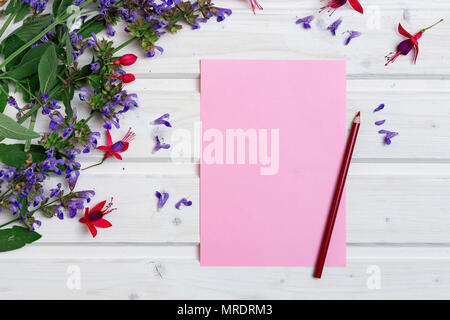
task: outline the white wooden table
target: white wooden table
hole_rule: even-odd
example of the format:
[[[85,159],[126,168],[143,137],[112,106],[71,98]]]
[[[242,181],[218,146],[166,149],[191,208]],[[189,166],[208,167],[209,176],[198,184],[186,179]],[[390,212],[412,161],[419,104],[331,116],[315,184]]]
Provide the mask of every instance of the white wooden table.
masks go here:
[[[140,53],[138,62],[127,70],[136,74],[137,80],[126,88],[139,95],[140,109],[129,113],[122,123],[122,129],[112,134],[120,138],[130,125],[138,135],[122,162],[109,160],[103,166],[84,172],[77,188],[95,188],[97,195],[94,201],[114,197],[117,210],[108,216],[114,227],[99,232],[98,238],[92,239],[85,227],[76,220],[43,219],[41,240],[20,250],[0,254],[0,299],[44,298],[60,299],[309,299],[450,298],[450,48],[448,20],[426,33],[420,41],[420,53],[417,65],[411,63],[412,56],[400,58],[386,69],[384,58],[402,39],[395,30],[399,21],[412,33],[442,18],[450,18],[450,2],[446,0],[360,0],[367,12],[363,17],[346,7],[337,11],[331,19],[326,13],[316,14],[321,4],[319,0],[261,0],[265,10],[253,15],[246,0],[217,0],[215,4],[233,9],[233,15],[223,23],[210,22],[197,31],[186,30],[161,38],[164,54],[148,60],[136,46],[122,51]],[[154,143],[150,121],[168,111],[174,128],[192,131],[199,120],[199,62],[201,58],[326,59],[346,59],[348,63],[348,122],[361,109],[363,122],[348,182],[347,241],[347,268],[326,268],[322,280],[312,279],[312,268],[200,268],[198,258],[199,228],[199,181],[196,157],[177,163],[172,162],[168,152],[151,153]],[[345,47],[343,34],[333,37],[323,28],[340,16],[344,18],[340,32],[351,28],[364,34]],[[390,147],[385,145],[372,122],[382,118],[388,119],[389,128],[400,132]],[[167,207],[157,213],[154,191],[165,188],[173,195]],[[305,30],[295,24],[296,18],[315,13],[316,17],[312,30]],[[193,199],[193,206],[178,212],[171,203],[182,195]],[[86,165],[100,160],[101,153],[93,153],[82,159]],[[372,110],[381,103],[387,104],[382,113],[373,114]],[[42,121],[35,127],[43,132],[47,123]],[[123,35],[116,38],[118,44],[127,38]]]

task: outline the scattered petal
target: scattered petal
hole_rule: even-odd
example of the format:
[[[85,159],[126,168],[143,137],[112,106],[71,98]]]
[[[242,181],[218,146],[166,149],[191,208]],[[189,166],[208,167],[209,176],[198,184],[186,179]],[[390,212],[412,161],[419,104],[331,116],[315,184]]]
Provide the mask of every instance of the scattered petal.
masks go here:
[[[361,36],[361,33],[357,31],[351,30],[352,31],[348,31],[349,35],[349,36],[346,41],[345,44],[346,45],[348,45],[352,39],[356,38],[357,37]]]
[[[339,19],[333,22],[327,29],[330,30],[334,37],[336,34],[336,32],[342,22],[342,18],[339,18]]]
[[[314,20],[314,16],[311,15],[306,17],[298,19],[296,22],[296,24],[303,24],[303,27],[306,29],[310,29],[311,27],[310,23]]]
[[[161,192],[157,191],[156,190],[155,195],[158,199],[158,209],[159,209],[163,208],[167,201],[169,197],[169,194],[167,192],[163,192],[161,195]]]
[[[377,122],[376,120],[375,125],[379,126],[385,123],[387,121],[385,120],[380,120],[378,121]]]
[[[186,198],[182,198],[182,199],[178,201],[175,205],[176,209],[180,210],[181,203],[182,204],[186,206],[190,206],[192,205],[192,201],[189,200],[189,202]]]
[[[381,104],[376,108],[375,108],[373,112],[377,112],[383,109],[384,109],[385,105],[386,104]]]
[[[153,123],[157,125],[164,125],[168,127],[172,127],[169,121],[168,121],[164,119],[168,119],[170,116],[170,115],[166,113],[160,117],[154,120]]]

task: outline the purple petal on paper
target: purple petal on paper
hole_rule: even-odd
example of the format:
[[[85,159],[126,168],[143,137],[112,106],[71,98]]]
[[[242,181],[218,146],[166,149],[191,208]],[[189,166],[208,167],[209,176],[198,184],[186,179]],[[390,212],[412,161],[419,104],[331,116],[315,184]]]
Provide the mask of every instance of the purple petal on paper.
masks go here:
[[[397,132],[393,132],[388,130],[379,130],[378,133],[381,134],[385,134],[385,143],[388,145],[392,144],[391,143],[391,139],[399,134]]]
[[[181,204],[182,204],[186,206],[190,206],[192,205],[192,201],[189,200],[189,201],[185,198],[183,198],[175,204],[176,209],[178,209],[179,211]]]
[[[346,41],[345,45],[348,45],[352,39],[353,39],[360,36],[361,34],[361,33],[357,31],[351,30],[352,31],[348,31],[350,35],[349,36]]]
[[[380,120],[378,121],[377,122],[376,120],[375,125],[379,126],[385,123],[387,121],[385,120]]]
[[[157,125],[164,125],[168,127],[172,127],[169,121],[165,120],[166,119],[167,119],[171,116],[167,113],[154,120],[153,123]]]
[[[373,112],[377,112],[383,109],[384,109],[385,105],[386,104],[381,104],[376,108],[375,108]]]
[[[158,199],[158,209],[164,208],[163,207],[167,201],[169,197],[169,194],[167,192],[163,192],[162,195],[158,190],[157,192],[156,190],[155,195]]]
[[[336,33],[336,32],[338,28],[342,22],[342,18],[339,18],[339,19],[333,22],[327,29],[331,31],[331,32],[335,37]]]

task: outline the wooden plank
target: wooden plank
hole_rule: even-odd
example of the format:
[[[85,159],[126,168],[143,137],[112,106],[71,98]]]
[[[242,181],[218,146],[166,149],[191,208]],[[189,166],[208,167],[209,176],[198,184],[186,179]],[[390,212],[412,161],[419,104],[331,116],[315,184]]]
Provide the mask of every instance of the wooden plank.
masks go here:
[[[114,227],[99,232],[98,238],[92,239],[84,225],[68,218],[64,220],[42,218],[43,224],[40,231],[43,235],[40,243],[68,243],[72,242],[95,243],[101,242],[142,243],[199,243],[199,195],[198,166],[192,164],[182,165],[142,163],[116,163],[110,162],[94,170],[88,170],[81,176],[78,186],[79,190],[94,188],[97,193],[94,203],[113,196],[115,206],[119,209],[108,216]],[[425,164],[386,163],[376,164],[354,163],[351,169],[347,190],[347,242],[352,243],[448,243],[448,231],[450,220],[446,217],[450,203],[448,195],[450,191],[450,165],[445,163]],[[160,212],[156,208],[156,198],[153,193],[157,190],[165,190],[171,194],[167,204]],[[193,200],[193,205],[178,210],[173,206],[182,196]],[[3,215],[0,222],[7,220]]]
[[[395,50],[398,43],[404,39],[397,32],[397,26],[400,21],[408,31],[414,33],[443,17],[449,16],[450,4],[442,0],[422,2],[417,0],[399,3],[385,0],[370,4],[365,4],[366,11],[365,15],[360,15],[347,6],[340,9],[331,17],[326,13],[318,14],[318,10],[324,4],[313,0],[303,1],[287,0],[264,0],[265,10],[254,15],[244,0],[214,1],[217,5],[233,8],[233,14],[221,24],[211,21],[193,32],[188,26],[177,34],[163,36],[158,43],[166,51],[149,62],[144,53],[140,53],[138,63],[126,69],[131,72],[142,74],[199,74],[199,60],[203,58],[250,59],[346,59],[348,63],[348,74],[355,76],[401,75],[406,78],[427,75],[438,77],[450,74],[450,63],[443,54],[450,51],[450,42],[442,41],[442,37],[450,32],[450,26],[444,23],[435,29],[426,33],[420,41],[421,51],[417,65],[412,64],[412,56],[401,58],[386,69],[384,56]],[[296,18],[312,14],[316,16],[311,30],[306,30],[295,24]],[[364,34],[348,46],[344,45],[345,37],[342,33],[348,30],[358,30]],[[325,29],[338,17],[343,17],[343,22],[335,38]],[[119,53],[140,52],[139,44],[134,44]],[[129,38],[126,34],[122,33],[115,38],[118,44]]]
[[[450,129],[450,106],[448,102],[450,98],[450,81],[434,80],[395,80],[348,80],[348,110],[347,115],[349,125],[358,109],[362,111],[362,125],[354,155],[355,159],[391,159],[450,160]],[[194,147],[200,140],[200,98],[197,79],[140,79],[126,88],[131,92],[137,92],[140,107],[128,113],[121,122],[122,129],[111,131],[115,139],[120,139],[130,126],[138,134],[124,157],[126,161],[156,161],[185,162],[198,161],[198,153]],[[374,121],[386,118],[387,122],[382,128],[397,131],[401,134],[394,138],[391,146],[384,145],[382,136],[377,133],[380,128],[374,125]],[[161,150],[156,153],[152,153],[155,143],[155,134],[164,137],[167,142],[173,144],[170,150]],[[152,125],[152,121],[165,113],[169,113],[173,128]],[[48,121],[44,116],[40,116],[35,129],[44,132],[48,125]],[[101,153],[94,152],[86,156],[82,154],[81,159],[89,161],[101,160]],[[75,102],[81,118],[85,113],[85,106],[80,102]],[[383,102],[387,107],[381,112],[373,113],[373,109]],[[93,128],[102,132],[101,122],[97,119],[93,122]],[[191,148],[182,148],[182,137],[189,142]],[[14,113],[10,109],[11,117]]]
[[[19,251],[2,254],[0,258],[0,273],[9,275],[0,282],[0,299],[216,299],[448,299],[450,295],[450,276],[447,271],[450,266],[450,249],[444,248],[348,247],[348,265],[344,268],[326,268],[322,280],[312,279],[312,268],[278,267],[256,268],[200,267],[196,255],[197,249],[193,247],[139,247],[117,246],[108,247],[98,246],[42,246],[34,245]]]

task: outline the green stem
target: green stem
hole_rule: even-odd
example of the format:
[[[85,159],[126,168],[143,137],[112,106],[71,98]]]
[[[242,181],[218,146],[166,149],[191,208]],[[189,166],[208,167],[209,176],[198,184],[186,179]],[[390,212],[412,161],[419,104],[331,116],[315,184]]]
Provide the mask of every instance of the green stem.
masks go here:
[[[11,190],[12,192],[12,188],[11,188],[6,191],[1,195],[0,196],[0,201],[2,201],[5,195],[7,195]]]
[[[0,228],[2,228],[10,224],[20,220],[20,218],[15,218],[17,219],[14,219],[4,224],[0,225]]]
[[[3,25],[0,30],[0,37],[1,37],[8,27],[11,22],[14,18],[15,17],[15,13],[11,13],[8,18]]]
[[[440,19],[439,21],[428,27],[423,29],[422,32],[424,32],[429,29],[435,26],[443,21],[444,21],[444,19]]]
[[[37,116],[37,111],[36,111],[32,114],[29,127],[30,130],[34,130],[35,125]],[[27,152],[28,152],[30,148],[31,144],[31,139],[28,140],[27,139],[25,144],[24,151]]]
[[[117,47],[112,51],[113,54],[120,50],[131,43],[138,39],[138,37],[134,37],[126,41]]]

